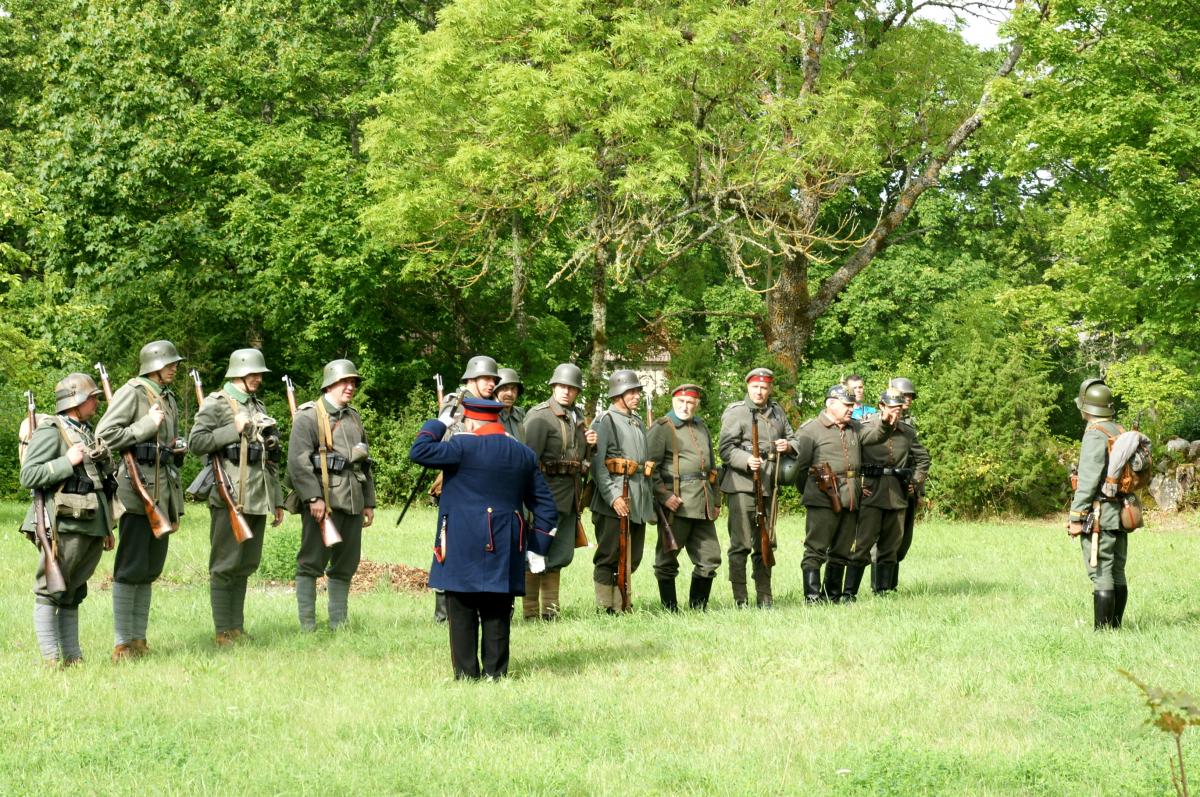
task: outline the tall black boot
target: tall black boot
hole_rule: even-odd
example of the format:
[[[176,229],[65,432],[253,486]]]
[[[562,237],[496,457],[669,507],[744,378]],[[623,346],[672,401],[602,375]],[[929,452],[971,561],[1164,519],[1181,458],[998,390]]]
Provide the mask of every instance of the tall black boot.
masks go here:
[[[864,575],[865,567],[856,565],[847,565],[845,573],[845,579],[841,599],[842,603],[851,603],[857,601],[857,595]]]
[[[1094,629],[1099,630],[1112,627],[1116,608],[1116,596],[1114,590],[1098,590],[1093,592],[1094,602]]]
[[[678,612],[677,594],[674,579],[658,578],[658,585],[661,601],[665,609],[672,612]]]
[[[890,563],[888,569],[889,579],[884,589],[894,591],[899,588],[898,587],[899,561],[894,563]]]
[[[878,594],[886,589],[886,582],[884,578],[886,565],[877,561],[872,563],[871,568],[871,588],[874,593]]]
[[[808,604],[816,604],[821,602],[825,599],[821,589],[821,574],[819,570],[803,570],[802,573],[805,599]]]
[[[695,610],[707,611],[707,609],[713,581],[712,577],[702,577],[693,574],[690,586],[689,597],[689,607]]]
[[[845,566],[841,564],[827,563],[825,569],[824,591],[827,598],[832,602],[837,603],[841,601],[845,571]]]
[[[1114,587],[1115,597],[1115,608],[1112,623],[1113,628],[1121,628],[1123,620],[1123,616],[1127,602],[1128,596],[1128,589],[1127,585],[1118,585]]]

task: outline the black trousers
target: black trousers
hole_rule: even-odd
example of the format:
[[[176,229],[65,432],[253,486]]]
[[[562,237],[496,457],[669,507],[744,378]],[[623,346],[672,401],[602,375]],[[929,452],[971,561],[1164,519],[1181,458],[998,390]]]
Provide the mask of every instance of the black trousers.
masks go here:
[[[482,646],[482,675],[497,678],[505,676],[508,670],[510,647],[510,630],[513,608],[513,595],[505,593],[475,593],[446,591],[446,598],[451,656],[456,679],[470,678],[477,679],[481,677],[478,654]]]
[[[149,584],[158,579],[164,568],[169,546],[170,534],[156,539],[151,530],[146,515],[126,512],[119,521],[119,535],[114,564],[113,581],[133,584]]]

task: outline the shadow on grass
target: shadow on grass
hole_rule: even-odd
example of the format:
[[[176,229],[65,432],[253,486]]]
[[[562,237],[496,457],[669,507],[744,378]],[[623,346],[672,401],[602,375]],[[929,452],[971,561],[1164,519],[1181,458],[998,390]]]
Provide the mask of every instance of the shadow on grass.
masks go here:
[[[1013,585],[997,581],[983,581],[960,578],[946,581],[917,581],[906,584],[902,582],[897,592],[886,597],[887,600],[902,600],[906,597],[980,596],[1013,591]]]
[[[654,641],[647,640],[639,643],[615,642],[611,645],[597,644],[567,648],[530,656],[523,655],[518,651],[513,654],[514,661],[519,663],[519,671],[511,674],[519,678],[539,669],[562,674],[575,674],[590,667],[599,665],[608,667],[620,661],[637,660],[646,660],[658,657],[664,650],[663,646]]]

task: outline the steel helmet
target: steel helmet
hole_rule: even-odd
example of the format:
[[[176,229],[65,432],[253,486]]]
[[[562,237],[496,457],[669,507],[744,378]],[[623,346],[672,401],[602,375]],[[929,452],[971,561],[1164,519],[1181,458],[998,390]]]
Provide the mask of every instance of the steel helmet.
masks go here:
[[[271,372],[266,366],[264,357],[261,351],[255,348],[247,348],[234,351],[231,355],[225,378],[238,378],[247,376],[251,374],[261,374]]]
[[[475,378],[490,376],[500,380],[497,363],[492,357],[480,355],[471,358],[468,362],[465,371],[461,378],[464,382]]]
[[[522,394],[525,389],[518,373],[515,369],[507,368],[502,368],[498,370],[499,380],[495,387],[495,391],[506,385],[516,385],[518,388],[518,397]]]
[[[896,407],[903,406],[904,402],[904,398],[900,391],[890,388],[881,393],[879,401],[879,406]]]
[[[1083,399],[1088,388],[1095,384],[1104,384],[1103,378],[1097,377],[1091,377],[1083,380],[1079,389],[1078,395],[1075,401],[1077,408],[1082,410]]]
[[[581,390],[583,389],[582,378],[582,372],[579,367],[571,363],[562,363],[556,367],[548,383],[550,385],[560,384]]]
[[[778,464],[779,470],[779,480],[780,484],[792,486],[796,486],[800,472],[798,457],[786,454],[781,456]]]
[[[911,380],[905,377],[895,377],[889,381],[888,388],[894,390],[904,395],[910,395],[913,399],[917,399],[917,392],[914,385]]]
[[[83,404],[90,398],[94,396],[99,396],[102,392],[92,377],[83,373],[75,372],[69,374],[57,383],[55,387],[55,413],[61,413]]]
[[[629,390],[636,389],[640,390],[644,389],[639,377],[633,370],[623,369],[614,372],[609,379],[609,385],[608,398],[615,398],[620,396]]]
[[[361,376],[358,372],[353,362],[347,359],[338,359],[328,363],[324,368],[321,389],[324,390],[334,384],[348,377],[353,377],[361,382]]]
[[[139,353],[139,376],[144,376],[156,372],[173,363],[179,362],[183,359],[179,354],[174,344],[167,340],[157,340],[143,346]]]
[[[1103,381],[1096,381],[1088,386],[1079,400],[1081,411],[1097,417],[1110,418],[1115,415],[1115,410],[1112,391]]]

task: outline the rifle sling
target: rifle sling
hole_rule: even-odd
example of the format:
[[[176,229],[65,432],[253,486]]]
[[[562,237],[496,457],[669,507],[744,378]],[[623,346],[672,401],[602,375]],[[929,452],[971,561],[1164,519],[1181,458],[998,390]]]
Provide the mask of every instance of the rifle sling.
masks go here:
[[[315,403],[318,419],[318,442],[320,457],[320,464],[322,491],[327,514],[333,510],[330,504],[330,486],[327,457],[328,450],[333,447],[332,436],[332,429],[329,422],[329,416],[322,399],[318,399]]]

